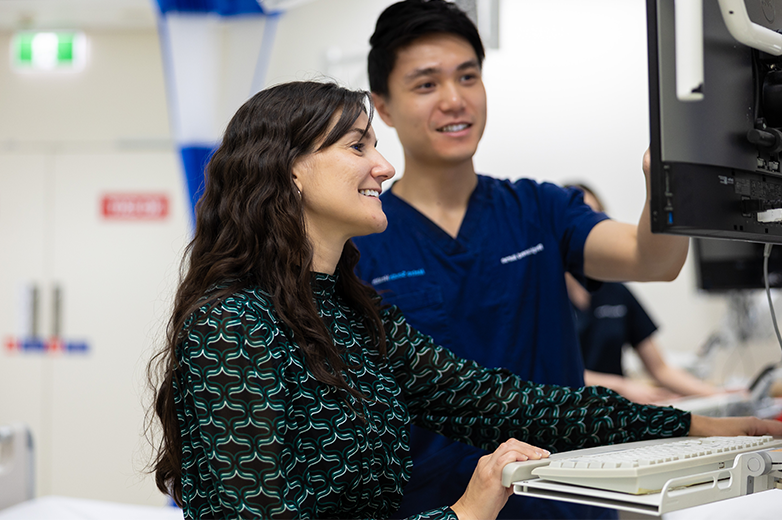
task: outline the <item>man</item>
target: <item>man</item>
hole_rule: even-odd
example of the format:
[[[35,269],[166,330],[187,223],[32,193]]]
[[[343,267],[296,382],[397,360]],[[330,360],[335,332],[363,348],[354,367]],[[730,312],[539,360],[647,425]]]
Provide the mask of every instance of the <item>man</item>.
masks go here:
[[[390,224],[385,233],[354,239],[362,254],[357,273],[378,290],[388,303],[398,305],[411,324],[458,354],[491,367],[504,367],[534,382],[582,386],[584,371],[563,274],[570,271],[578,280],[670,280],[676,277],[687,255],[687,238],[651,234],[647,207],[637,226],[615,222],[585,206],[580,192],[524,179],[514,183],[476,174],[472,160],[486,123],[486,96],[480,73],[484,52],[476,27],[454,4],[440,0],[407,0],[392,5],[381,14],[370,42],[369,77],[378,116],[397,131],[405,156],[404,174],[381,199]],[[413,427],[411,445],[415,466],[398,516],[412,515],[433,505],[454,504],[483,452]],[[613,512],[558,502],[511,498],[499,518],[579,518],[616,517]]]

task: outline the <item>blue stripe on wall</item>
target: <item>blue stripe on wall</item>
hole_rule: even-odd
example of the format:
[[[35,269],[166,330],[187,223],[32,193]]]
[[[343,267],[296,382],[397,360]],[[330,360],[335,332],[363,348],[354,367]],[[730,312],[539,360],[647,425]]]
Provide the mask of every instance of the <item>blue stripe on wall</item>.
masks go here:
[[[169,12],[214,13],[224,16],[229,16],[251,14],[272,14],[266,13],[257,0],[156,0],[161,14],[165,14]]]

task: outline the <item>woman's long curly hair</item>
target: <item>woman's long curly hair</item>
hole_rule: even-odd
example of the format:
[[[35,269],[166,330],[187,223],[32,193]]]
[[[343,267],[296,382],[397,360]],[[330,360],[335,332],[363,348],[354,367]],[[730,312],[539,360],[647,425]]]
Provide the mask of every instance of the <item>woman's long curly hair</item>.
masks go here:
[[[289,329],[305,356],[308,367],[319,381],[337,387],[359,398],[364,397],[346,383],[342,373],[347,367],[318,313],[311,286],[312,248],[306,233],[302,199],[293,180],[292,169],[298,159],[333,145],[349,131],[362,113],[368,114],[367,132],[371,123],[373,108],[368,92],[348,90],[332,83],[294,82],[269,88],[256,94],[239,109],[228,125],[221,144],[207,165],[204,192],[196,207],[196,223],[194,237],[187,247],[164,346],[149,362],[149,377],[155,391],[152,421],[156,415],[162,429],[151,465],[158,488],[182,506],[181,440],[172,384],[179,374],[175,347],[182,341],[186,320],[200,307],[219,302],[222,298],[247,287],[259,287],[271,296],[276,313]],[[385,355],[385,338],[375,291],[360,281],[353,271],[360,255],[352,242],[347,241],[338,264],[337,292],[363,315],[374,345],[369,345]]]

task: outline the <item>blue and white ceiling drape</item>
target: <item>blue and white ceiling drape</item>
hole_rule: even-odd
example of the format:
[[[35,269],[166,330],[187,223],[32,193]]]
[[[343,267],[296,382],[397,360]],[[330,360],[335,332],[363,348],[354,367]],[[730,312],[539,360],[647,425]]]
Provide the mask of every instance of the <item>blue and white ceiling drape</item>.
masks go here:
[[[203,189],[204,166],[218,144],[225,126],[232,115],[243,102],[264,86],[265,76],[274,41],[277,22],[284,9],[309,0],[156,0],[159,14],[159,31],[165,72],[172,132],[179,148],[192,210]]]

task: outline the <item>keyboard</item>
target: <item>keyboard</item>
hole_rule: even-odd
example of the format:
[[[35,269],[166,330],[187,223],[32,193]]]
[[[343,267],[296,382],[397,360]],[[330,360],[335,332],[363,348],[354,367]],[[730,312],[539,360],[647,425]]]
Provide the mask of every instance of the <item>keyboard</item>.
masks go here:
[[[782,439],[776,439],[770,436],[741,436],[737,437],[688,437],[637,442],[559,453],[545,459],[508,464],[503,470],[503,484],[509,486],[511,482],[537,477],[549,481],[638,495],[659,492],[670,479],[733,467],[734,458],[741,453],[782,447]]]

